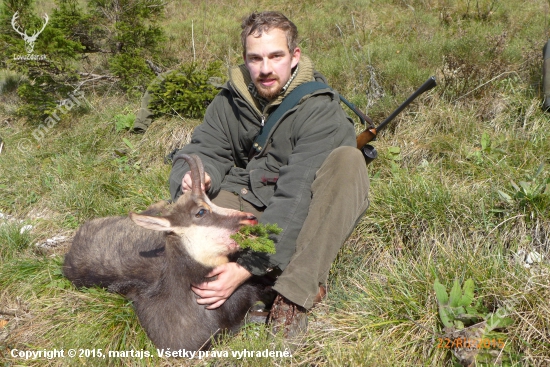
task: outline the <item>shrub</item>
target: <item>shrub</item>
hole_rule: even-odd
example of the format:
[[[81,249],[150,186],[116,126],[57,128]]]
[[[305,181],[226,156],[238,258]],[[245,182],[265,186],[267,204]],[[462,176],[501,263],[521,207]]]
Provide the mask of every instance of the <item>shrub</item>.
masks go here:
[[[19,15],[18,22],[30,31],[40,28],[45,21],[32,13],[33,0],[6,0],[0,12],[0,44],[7,52],[6,67],[28,76],[29,82],[20,86],[18,92],[23,103],[18,110],[19,114],[37,122],[47,118],[55,108],[56,101],[64,99],[73,90],[82,86],[86,87],[89,80],[94,80],[94,86],[106,81],[130,93],[143,93],[153,74],[146,64],[145,59],[153,59],[159,54],[164,37],[164,33],[157,23],[166,5],[158,0],[87,0],[89,11],[84,11],[77,0],[56,0],[57,6],[49,16],[49,21],[37,40],[33,52],[35,56],[44,55],[37,60],[16,60],[13,56],[25,53],[25,44],[20,36],[11,27],[12,16],[17,11]],[[98,78],[94,73],[82,73],[82,60],[90,61],[88,54],[99,53],[108,56],[105,64],[108,70],[100,71],[106,78]]]
[[[148,90],[151,94],[151,100],[148,106],[155,115],[167,114],[174,115],[174,114],[193,118],[199,118],[203,117],[208,105],[218,93],[218,88],[214,85],[214,81],[218,81],[222,78],[221,67],[221,62],[213,62],[203,69],[199,68],[196,63],[187,64],[177,70],[170,72],[151,84]]]

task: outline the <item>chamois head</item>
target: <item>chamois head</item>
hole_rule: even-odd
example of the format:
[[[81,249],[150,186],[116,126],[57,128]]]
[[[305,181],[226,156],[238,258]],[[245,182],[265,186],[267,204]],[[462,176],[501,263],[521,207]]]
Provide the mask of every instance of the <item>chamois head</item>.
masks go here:
[[[228,255],[238,250],[238,246],[230,236],[235,233],[244,225],[253,225],[259,223],[253,214],[219,207],[212,203],[207,196],[204,189],[204,169],[199,156],[182,154],[174,158],[174,163],[180,159],[184,159],[190,166],[192,181],[192,190],[184,193],[172,207],[168,214],[161,216],[153,216],[130,213],[130,217],[136,224],[149,229],[160,231],[171,232],[179,236],[182,244],[190,255],[201,264],[212,267],[228,262]]]

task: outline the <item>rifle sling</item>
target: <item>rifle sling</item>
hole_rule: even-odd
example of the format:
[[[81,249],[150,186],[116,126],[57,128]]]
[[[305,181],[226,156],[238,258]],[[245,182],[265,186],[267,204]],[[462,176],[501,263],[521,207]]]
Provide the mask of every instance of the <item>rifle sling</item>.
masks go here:
[[[271,131],[275,125],[285,113],[296,106],[303,97],[316,91],[322,89],[330,88],[327,84],[320,82],[313,81],[311,82],[303,83],[294,89],[283,99],[281,103],[268,117],[254,141],[252,151],[253,155],[260,153],[265,147]]]

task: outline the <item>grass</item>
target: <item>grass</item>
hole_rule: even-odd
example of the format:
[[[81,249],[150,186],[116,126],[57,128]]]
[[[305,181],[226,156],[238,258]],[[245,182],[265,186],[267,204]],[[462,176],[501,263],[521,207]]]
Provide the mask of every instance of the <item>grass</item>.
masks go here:
[[[87,219],[110,215],[123,215],[169,197],[167,180],[170,168],[163,159],[171,151],[189,141],[190,132],[201,121],[176,118],[160,118],[141,136],[116,127],[117,116],[135,114],[140,102],[111,91],[88,89],[84,93],[90,105],[85,113],[67,115],[38,142],[31,135],[39,122],[19,120],[14,114],[18,99],[12,88],[20,77],[2,70],[0,134],[5,146],[0,155],[0,212],[11,215],[10,220],[0,220],[0,354],[3,365],[215,365],[282,365],[455,366],[459,360],[447,349],[438,347],[443,331],[433,286],[436,277],[449,289],[456,278],[462,283],[470,277],[475,281],[475,297],[490,313],[508,304],[514,323],[502,330],[510,347],[503,365],[542,366],[550,364],[550,274],[549,270],[550,242],[550,118],[542,110],[542,48],[548,37],[549,4],[545,1],[456,0],[447,2],[410,0],[300,2],[257,0],[224,2],[168,3],[164,26],[169,36],[166,52],[182,62],[222,60],[227,66],[240,62],[239,20],[251,10],[272,9],[284,11],[299,26],[303,49],[333,86],[376,121],[381,121],[431,75],[435,75],[439,85],[412,104],[373,142],[381,156],[369,166],[371,206],[343,247],[331,271],[328,298],[312,312],[306,346],[288,358],[234,357],[195,360],[160,358],[137,321],[130,303],[101,289],[76,289],[59,273],[66,246],[40,251],[35,244],[58,235],[70,235]],[[151,352],[153,358],[91,358],[23,360],[10,356],[13,349],[25,350],[72,348]],[[267,341],[265,328],[249,326],[236,336],[224,338],[213,348],[218,351],[284,350],[279,340]],[[546,260],[527,269],[515,256],[519,249],[541,253]],[[22,226],[32,224],[33,230],[21,233]]]

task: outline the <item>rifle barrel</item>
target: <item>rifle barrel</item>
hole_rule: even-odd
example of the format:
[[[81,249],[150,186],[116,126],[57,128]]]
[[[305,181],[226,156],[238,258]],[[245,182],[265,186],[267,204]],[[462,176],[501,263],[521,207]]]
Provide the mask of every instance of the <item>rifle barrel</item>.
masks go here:
[[[435,76],[432,76],[419,88],[402,104],[388,117],[376,128],[377,133],[378,132],[385,128],[388,123],[390,122],[405,108],[415,99],[420,95],[436,86],[437,85],[436,81]]]

